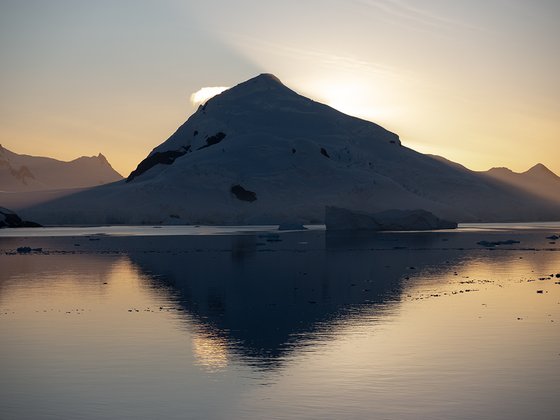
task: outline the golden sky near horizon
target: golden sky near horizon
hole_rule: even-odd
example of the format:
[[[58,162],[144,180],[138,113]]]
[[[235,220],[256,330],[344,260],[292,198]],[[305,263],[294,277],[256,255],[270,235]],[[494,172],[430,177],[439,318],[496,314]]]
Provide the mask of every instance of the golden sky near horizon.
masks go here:
[[[165,140],[196,110],[190,96],[203,87],[232,86],[265,71],[274,74],[295,91],[352,115],[371,120],[399,134],[404,144],[422,152],[438,154],[477,170],[503,165],[520,172],[540,161],[560,175],[560,55],[558,51],[560,2],[549,0],[526,1],[516,0],[463,1],[423,0],[318,0],[273,2],[252,0],[162,1],[124,0],[118,1],[0,0],[0,59],[1,63],[0,144],[17,153],[48,156],[64,160],[102,152],[119,172],[126,176],[153,148]]]

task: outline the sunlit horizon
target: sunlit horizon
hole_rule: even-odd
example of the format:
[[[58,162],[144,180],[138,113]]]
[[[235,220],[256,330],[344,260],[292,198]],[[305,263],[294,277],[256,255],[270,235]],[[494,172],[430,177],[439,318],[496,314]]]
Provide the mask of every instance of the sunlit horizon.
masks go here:
[[[547,2],[477,2],[446,4],[430,0],[417,4],[406,0],[310,1],[303,4],[291,0],[282,5],[245,0],[234,4],[216,0],[196,4],[169,0],[156,3],[136,1],[133,11],[128,5],[105,1],[80,5],[59,0],[47,3],[35,2],[29,8],[18,2],[0,4],[0,55],[3,63],[0,143],[14,152],[66,160],[103,153],[116,170],[126,176],[155,147],[165,141],[196,109],[206,96],[191,98],[204,87],[233,86],[263,72],[272,73],[297,92],[346,113],[375,122],[398,134],[406,146],[436,154],[478,171],[500,166],[521,172],[540,162],[560,174],[557,145],[560,134],[560,89],[556,73],[560,60],[555,51],[560,32],[557,22],[560,5]]]

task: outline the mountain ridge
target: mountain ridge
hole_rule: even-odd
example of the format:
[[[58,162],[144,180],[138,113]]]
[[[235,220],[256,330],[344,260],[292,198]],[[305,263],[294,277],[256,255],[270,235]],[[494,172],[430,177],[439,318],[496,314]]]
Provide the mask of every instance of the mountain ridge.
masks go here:
[[[542,163],[537,163],[526,171],[520,172],[516,172],[508,168],[502,167],[496,167],[492,168],[487,171],[482,171],[481,174],[490,178],[495,179],[522,190],[529,192],[542,198],[560,204],[560,177]]]
[[[415,151],[403,145],[397,135],[374,123],[350,116],[298,94],[269,74],[263,74],[241,83],[212,98],[202,105],[165,141],[154,148],[124,182],[98,187],[21,212],[27,217],[42,223],[135,223],[250,224],[291,222],[322,223],[326,206],[341,207],[359,211],[378,212],[390,209],[425,209],[444,219],[459,221],[518,221],[557,220],[560,216],[560,205],[504,182]]]
[[[11,192],[55,190],[69,188],[83,188],[117,181],[122,179],[121,175],[113,169],[105,156],[101,152],[96,156],[82,156],[70,161],[63,161],[54,158],[15,153],[0,145],[0,191]]]

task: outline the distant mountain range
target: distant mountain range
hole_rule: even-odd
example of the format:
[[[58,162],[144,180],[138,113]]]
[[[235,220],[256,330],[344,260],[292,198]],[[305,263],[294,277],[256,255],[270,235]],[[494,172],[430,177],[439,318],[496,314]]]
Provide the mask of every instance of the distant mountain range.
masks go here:
[[[499,182],[537,197],[555,203],[560,203],[560,177],[553,172],[543,164],[538,163],[526,171],[519,173],[505,167],[495,167],[485,171],[480,171],[474,172],[488,178]],[[448,165],[453,167],[459,171],[466,172],[472,172],[461,164],[451,161],[441,156],[433,155],[427,155]]]
[[[122,176],[112,168],[106,158],[102,154],[90,157],[80,157],[69,162],[65,162],[45,157],[40,157],[17,154],[0,145],[0,191],[7,192],[38,191],[72,188],[81,188],[101,185],[121,180]]]
[[[459,221],[531,221],[560,219],[560,203],[512,176],[498,176],[496,170],[481,174],[444,159],[419,153],[402,145],[397,135],[374,123],[349,116],[298,94],[284,85],[274,75],[262,74],[216,96],[203,105],[167,140],[155,148],[124,181],[92,188],[39,206],[22,210],[22,216],[43,224],[76,223],[134,223],[248,224],[293,222],[315,223],[324,222],[325,205],[377,213],[389,209],[425,209],[444,219]],[[559,181],[550,176],[551,190]],[[540,170],[530,170],[539,173],[534,179],[545,179]]]
[[[560,177],[542,164],[537,164],[525,172],[517,173],[507,168],[493,168],[483,173],[484,175],[500,181],[554,202],[560,203]]]

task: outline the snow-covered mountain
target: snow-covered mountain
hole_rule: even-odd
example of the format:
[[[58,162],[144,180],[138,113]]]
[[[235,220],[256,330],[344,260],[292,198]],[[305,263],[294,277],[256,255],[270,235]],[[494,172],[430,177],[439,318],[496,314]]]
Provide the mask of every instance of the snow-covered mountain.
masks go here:
[[[554,173],[544,165],[539,163],[528,170],[524,172],[520,173],[515,172],[507,168],[494,168],[482,173],[487,176],[496,179],[520,189],[527,191],[554,202],[560,203],[560,177]]]
[[[389,209],[425,209],[447,220],[466,221],[560,220],[560,206],[495,179],[417,152],[402,145],[397,135],[376,124],[349,116],[298,94],[285,86],[275,76],[263,74],[236,86],[211,99],[197,110],[170,138],[155,148],[123,182],[95,188],[20,213],[41,223],[177,223],[244,224],[294,222],[311,223],[324,221],[325,205],[377,213]]]
[[[81,157],[69,162],[65,162],[45,157],[40,157],[17,154],[8,150],[0,145],[0,191],[7,192],[39,191],[72,188],[79,188],[95,186],[121,180],[122,176],[113,169],[107,160],[102,154],[90,157]]]

